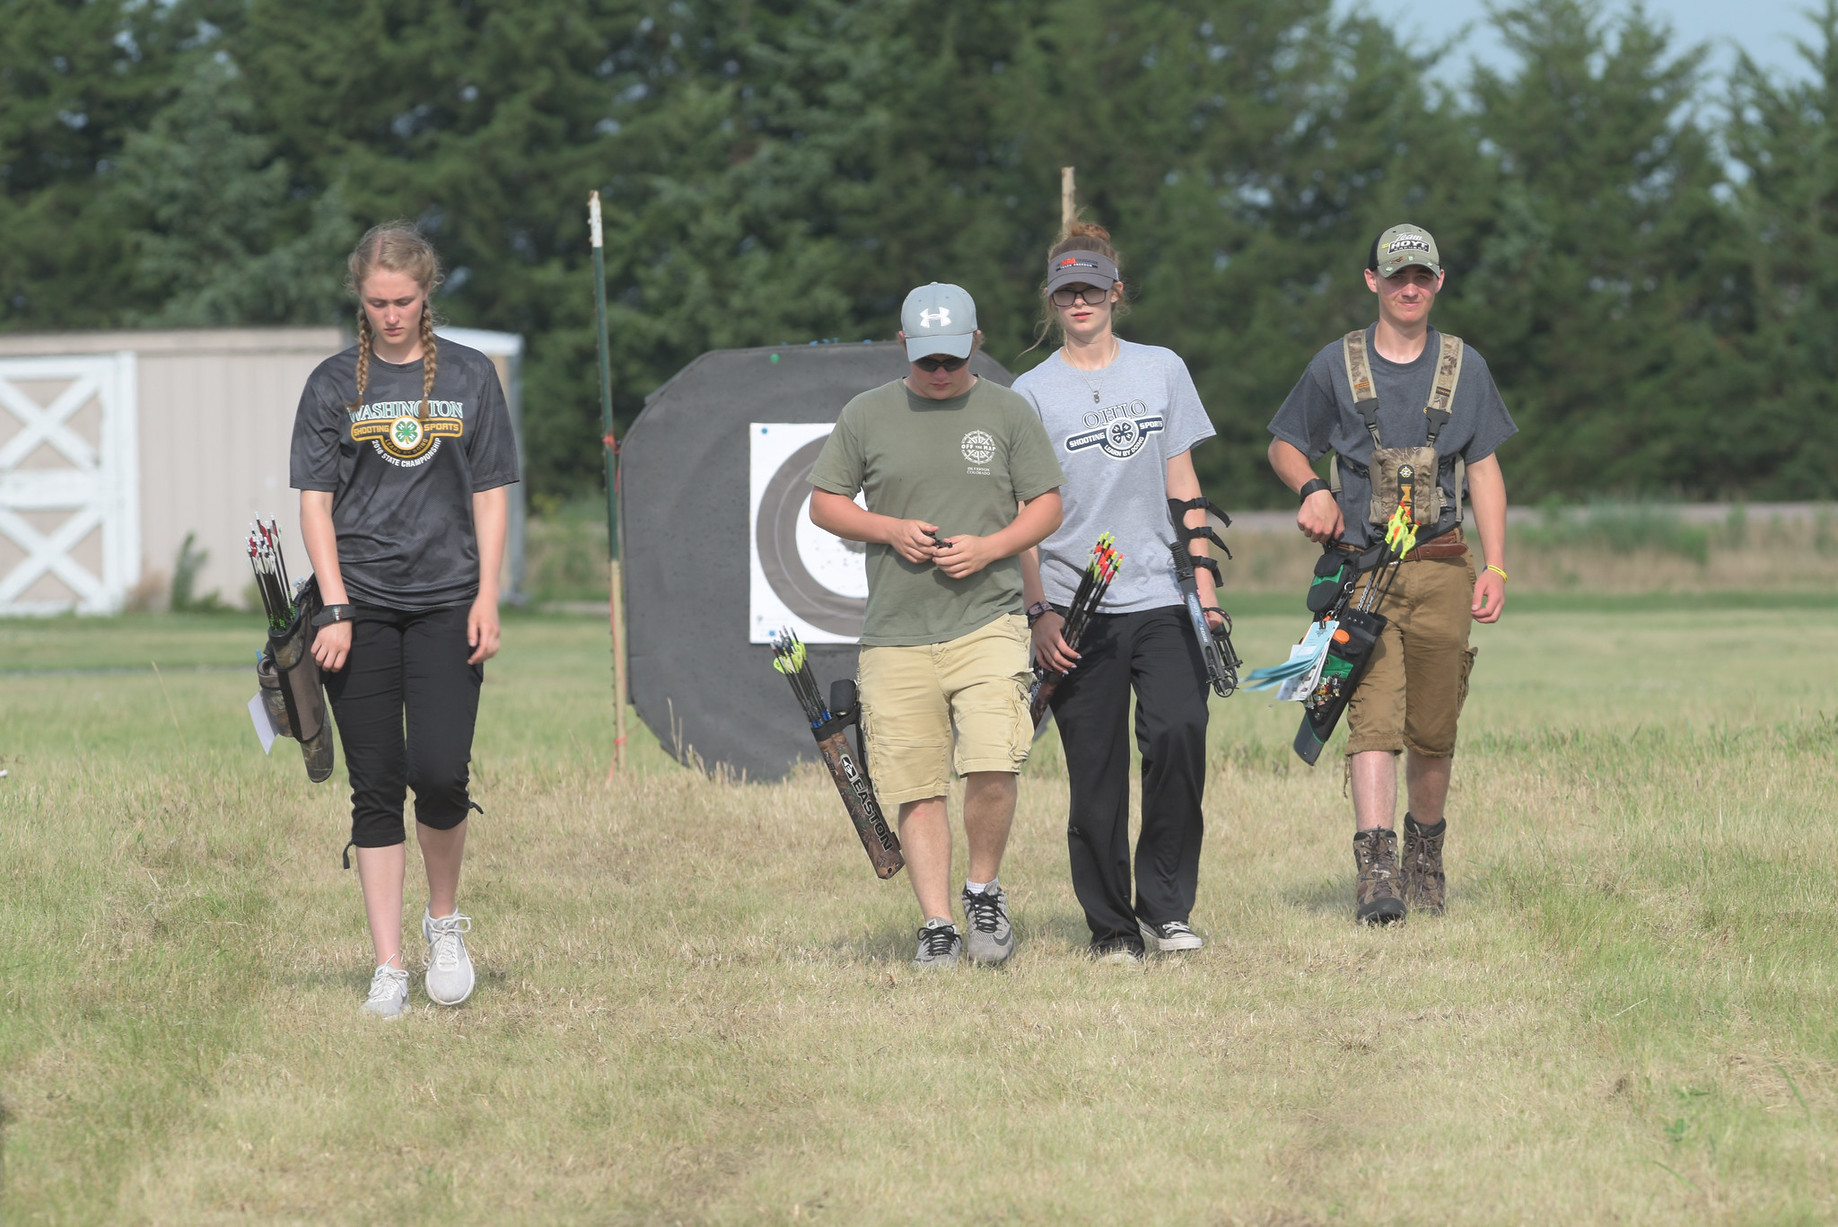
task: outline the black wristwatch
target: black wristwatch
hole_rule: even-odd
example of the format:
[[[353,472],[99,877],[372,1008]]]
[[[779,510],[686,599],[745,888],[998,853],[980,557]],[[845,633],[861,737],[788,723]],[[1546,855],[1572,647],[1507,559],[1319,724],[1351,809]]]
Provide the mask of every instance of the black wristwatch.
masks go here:
[[[1300,501],[1305,503],[1315,492],[1332,489],[1324,479],[1317,477],[1307,482],[1299,489],[1298,494]]]
[[[1027,621],[1030,628],[1034,626],[1042,616],[1051,611],[1052,607],[1045,600],[1035,602],[1027,607],[1026,612]]]
[[[352,621],[354,614],[354,607],[350,604],[327,604],[312,620],[311,625],[316,628],[339,622]]]

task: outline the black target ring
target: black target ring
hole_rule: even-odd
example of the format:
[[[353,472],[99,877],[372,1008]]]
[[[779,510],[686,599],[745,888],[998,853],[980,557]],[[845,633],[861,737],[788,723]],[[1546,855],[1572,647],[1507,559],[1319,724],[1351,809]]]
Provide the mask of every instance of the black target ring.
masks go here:
[[[760,503],[754,534],[762,571],[773,590],[786,607],[811,626],[853,639],[861,634],[867,601],[837,593],[818,582],[805,566],[798,551],[796,537],[799,515],[811,487],[810,474],[827,438],[816,438],[784,460],[767,484]]]

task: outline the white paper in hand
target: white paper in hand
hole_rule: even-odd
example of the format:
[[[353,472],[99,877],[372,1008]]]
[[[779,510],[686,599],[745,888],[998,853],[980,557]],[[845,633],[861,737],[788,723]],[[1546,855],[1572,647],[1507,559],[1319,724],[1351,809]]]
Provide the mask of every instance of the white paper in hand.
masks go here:
[[[262,694],[259,692],[249,701],[248,708],[257,734],[260,739],[265,754],[270,753],[272,745],[278,735],[270,719]]]

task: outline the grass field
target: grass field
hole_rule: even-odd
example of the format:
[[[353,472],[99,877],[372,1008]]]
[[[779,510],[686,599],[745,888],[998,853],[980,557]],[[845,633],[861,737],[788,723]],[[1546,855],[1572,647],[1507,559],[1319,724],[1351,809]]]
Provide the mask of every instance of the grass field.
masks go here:
[[[610,786],[605,627],[595,618],[512,618],[486,688],[474,766],[479,801],[463,893],[482,983],[463,1009],[416,1011],[388,1025],[358,1015],[370,968],[355,875],[340,871],[344,784],[308,785],[291,742],[263,758],[246,721],[255,624],[230,617],[0,623],[0,1190],[4,1223],[481,1223],[1088,1222],[1260,1224],[1589,1222],[1824,1223],[1838,1216],[1838,841],[1833,819],[1838,599],[1527,600],[1484,629],[1450,811],[1451,914],[1373,933],[1351,924],[1351,825],[1334,760],[1310,772],[1287,751],[1297,712],[1245,694],[1216,704],[1196,955],[1135,969],[1092,965],[1066,877],[1061,759],[1049,738],[1029,768],[1005,879],[1022,944],[1008,969],[913,975],[910,890],[873,879],[826,776],[736,787],[686,773],[648,742]],[[1301,627],[1291,599],[1240,616],[1239,645],[1253,664],[1276,662]]]

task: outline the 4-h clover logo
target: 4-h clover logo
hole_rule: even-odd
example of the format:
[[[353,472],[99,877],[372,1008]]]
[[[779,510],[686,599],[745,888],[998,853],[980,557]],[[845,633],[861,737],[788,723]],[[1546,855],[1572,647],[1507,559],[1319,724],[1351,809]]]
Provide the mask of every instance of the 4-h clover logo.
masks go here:
[[[412,451],[422,442],[423,428],[418,418],[410,416],[396,418],[391,427],[391,440],[397,450],[404,452]]]

